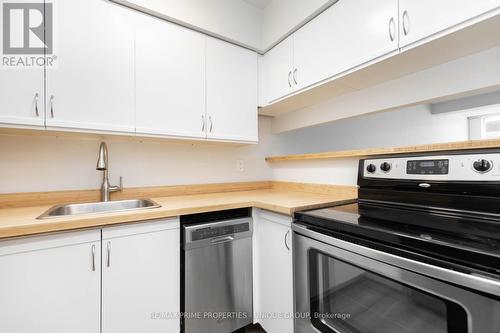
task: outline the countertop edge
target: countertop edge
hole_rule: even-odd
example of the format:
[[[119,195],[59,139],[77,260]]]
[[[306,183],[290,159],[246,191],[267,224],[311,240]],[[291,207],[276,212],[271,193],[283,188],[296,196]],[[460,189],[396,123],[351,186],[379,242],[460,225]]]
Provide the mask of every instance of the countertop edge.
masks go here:
[[[93,229],[116,225],[143,222],[154,220],[172,218],[184,215],[239,208],[249,207],[253,207],[267,210],[284,215],[291,216],[298,211],[323,208],[329,206],[351,202],[357,198],[353,197],[345,197],[338,199],[325,200],[324,195],[318,201],[310,204],[304,204],[293,206],[286,206],[263,200],[254,200],[216,203],[207,205],[193,205],[192,207],[174,208],[170,209],[161,208],[157,210],[147,210],[127,212],[85,215],[85,216],[57,218],[42,220],[38,224],[32,222],[25,224],[0,227],[0,240],[33,236],[54,233]],[[162,198],[152,198],[156,201],[162,201]]]

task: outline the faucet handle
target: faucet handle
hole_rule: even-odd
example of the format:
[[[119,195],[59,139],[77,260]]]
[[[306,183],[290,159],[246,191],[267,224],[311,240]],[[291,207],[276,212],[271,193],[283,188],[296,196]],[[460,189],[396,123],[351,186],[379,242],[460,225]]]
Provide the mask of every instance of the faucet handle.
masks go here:
[[[120,181],[119,186],[109,186],[109,192],[116,192],[121,191],[119,192],[123,191],[123,178],[124,177],[120,176]]]

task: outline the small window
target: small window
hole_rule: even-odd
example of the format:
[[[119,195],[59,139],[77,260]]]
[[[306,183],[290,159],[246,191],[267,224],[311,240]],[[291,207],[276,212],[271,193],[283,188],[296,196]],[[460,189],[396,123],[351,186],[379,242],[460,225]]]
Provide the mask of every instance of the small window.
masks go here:
[[[469,139],[474,140],[489,139],[500,138],[500,113],[495,113],[497,114],[493,114],[471,117],[469,119]]]

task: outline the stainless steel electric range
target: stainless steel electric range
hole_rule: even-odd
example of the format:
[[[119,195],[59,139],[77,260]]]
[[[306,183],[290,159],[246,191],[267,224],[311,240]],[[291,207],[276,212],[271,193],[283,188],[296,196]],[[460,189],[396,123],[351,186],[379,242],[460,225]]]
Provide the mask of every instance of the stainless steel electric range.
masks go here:
[[[358,178],[359,199],[356,203],[295,214],[294,237],[295,333],[324,332],[349,333],[500,333],[500,150],[479,151],[404,156],[398,155],[360,161]]]

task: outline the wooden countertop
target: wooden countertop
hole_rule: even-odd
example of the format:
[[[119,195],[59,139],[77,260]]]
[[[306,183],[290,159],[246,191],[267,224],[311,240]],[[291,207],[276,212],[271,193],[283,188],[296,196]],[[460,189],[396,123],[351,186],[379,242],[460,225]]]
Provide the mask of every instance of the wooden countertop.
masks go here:
[[[43,233],[99,227],[117,224],[172,217],[189,214],[245,207],[256,207],[291,216],[296,211],[319,208],[337,204],[348,203],[356,198],[355,190],[351,191],[339,190],[337,194],[333,189],[319,193],[300,191],[293,187],[277,188],[215,193],[158,197],[153,199],[163,207],[159,208],[124,212],[91,214],[68,217],[61,217],[41,220],[35,219],[53,205],[42,205],[30,207],[10,208],[0,209],[0,238],[6,238],[33,235]]]

